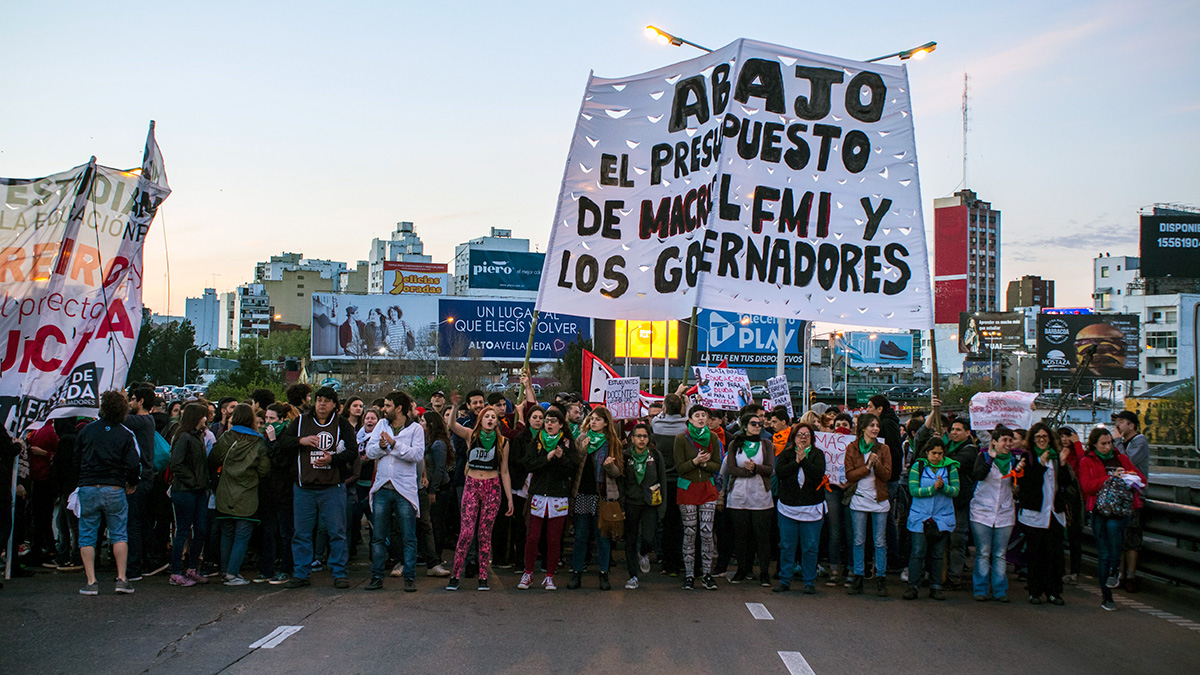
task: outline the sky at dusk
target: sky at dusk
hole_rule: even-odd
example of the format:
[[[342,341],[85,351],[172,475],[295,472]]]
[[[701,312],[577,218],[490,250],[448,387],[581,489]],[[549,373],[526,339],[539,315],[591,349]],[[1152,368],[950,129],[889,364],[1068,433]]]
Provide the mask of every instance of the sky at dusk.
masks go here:
[[[590,70],[603,77],[629,76],[698,55],[692,48],[661,46],[643,35],[650,23],[714,49],[741,36],[840,57],[865,59],[937,40],[937,52],[909,67],[927,233],[932,236],[933,201],[963,187],[961,99],[964,73],[971,75],[967,186],[1003,212],[1002,281],[1033,273],[1057,281],[1058,306],[1091,305],[1092,258],[1099,252],[1137,255],[1137,211],[1156,202],[1200,203],[1200,4],[1191,1],[947,3],[943,2],[691,2],[532,3],[284,2],[131,3],[20,3],[6,7],[0,26],[0,57],[8,66],[0,123],[0,176],[29,178],[64,171],[95,156],[105,166],[138,167],[149,120],[154,119],[173,193],[162,207],[146,244],[144,300],[156,312],[167,313],[166,250],[170,261],[170,314],[183,314],[184,299],[214,285],[221,292],[251,279],[255,262],[286,251],[350,263],[366,258],[372,237],[386,237],[398,220],[412,221],[436,261],[451,262],[455,245],[501,226],[544,250],[579,104]]]

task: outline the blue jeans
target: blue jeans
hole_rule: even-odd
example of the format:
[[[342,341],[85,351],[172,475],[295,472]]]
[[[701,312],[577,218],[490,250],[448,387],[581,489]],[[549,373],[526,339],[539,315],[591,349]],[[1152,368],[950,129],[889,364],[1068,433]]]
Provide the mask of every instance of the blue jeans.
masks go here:
[[[205,545],[207,531],[208,497],[208,490],[187,491],[181,490],[172,490],[171,498],[175,516],[176,531],[173,539],[172,550],[171,573],[175,575],[183,574],[184,570],[197,568]],[[185,566],[183,554],[186,543],[188,551],[187,563]]]
[[[864,552],[866,541],[866,530],[869,518],[872,529],[874,548],[875,572],[877,576],[885,576],[887,567],[887,560],[886,535],[889,512],[868,512],[851,510],[851,517],[853,528],[853,574],[863,576],[865,567]]]
[[[331,487],[312,489],[293,485],[294,533],[292,543],[294,574],[295,578],[306,579],[310,575],[313,558],[313,530],[319,524],[322,529],[328,532],[330,549],[329,564],[334,579],[347,577],[348,552],[346,546],[346,489],[340,484]]]
[[[240,569],[246,553],[255,524],[251,519],[223,517],[218,519],[221,533],[221,565],[227,575],[240,576]]]
[[[385,574],[391,519],[394,512],[399,521],[401,528],[400,536],[403,542],[404,579],[415,580],[417,553],[416,522],[416,511],[410,502],[394,490],[381,488],[372,495],[372,531],[371,542],[372,550],[371,577],[381,577]]]
[[[86,486],[79,488],[80,515],[79,534],[80,547],[96,547],[101,520],[103,517],[110,544],[127,542],[128,505],[124,488],[113,486]]]
[[[575,513],[574,518],[574,544],[572,562],[572,572],[581,573],[585,567],[586,557],[592,538],[597,541],[598,549],[597,561],[601,572],[605,573],[609,572],[611,553],[611,538],[600,534],[598,526],[598,515]]]
[[[841,566],[846,562],[845,555],[848,542],[852,541],[850,511],[849,507],[842,503],[844,488],[830,486],[830,491],[826,493],[826,504],[827,508],[825,521],[829,529],[828,551],[830,565]]]
[[[814,584],[817,574],[817,559],[823,520],[801,522],[781,515],[777,518],[780,536],[780,562],[779,575],[781,583],[787,586],[793,577],[798,544],[801,560],[800,564],[802,580],[805,585]]]
[[[1112,591],[1106,585],[1107,578],[1118,570],[1122,555],[1125,531],[1129,521],[1129,517],[1119,518],[1109,518],[1093,512],[1092,525],[1098,552],[1098,578],[1104,600],[1112,600]]]
[[[976,544],[976,556],[973,577],[973,595],[988,596],[990,580],[991,593],[994,598],[1006,597],[1008,585],[1006,570],[1006,553],[1013,526],[994,528],[972,521],[970,524]]]
[[[942,587],[942,579],[944,568],[943,558],[947,545],[950,532],[938,532],[937,536],[931,540],[924,531],[916,532],[910,532],[911,542],[911,553],[908,568],[909,585],[913,588],[918,588],[925,569],[926,558],[929,558],[930,587],[939,591]]]

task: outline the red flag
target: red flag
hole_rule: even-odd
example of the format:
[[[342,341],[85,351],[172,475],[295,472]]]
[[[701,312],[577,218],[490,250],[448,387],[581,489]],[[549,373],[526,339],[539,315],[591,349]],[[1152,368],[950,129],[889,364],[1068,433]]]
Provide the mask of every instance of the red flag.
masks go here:
[[[595,404],[604,404],[606,389],[606,381],[608,377],[618,377],[617,372],[609,365],[588,350],[583,350],[581,383],[583,388],[582,395],[587,402]]]
[[[720,368],[728,368],[728,362],[727,358],[726,358],[721,361],[717,367]]]

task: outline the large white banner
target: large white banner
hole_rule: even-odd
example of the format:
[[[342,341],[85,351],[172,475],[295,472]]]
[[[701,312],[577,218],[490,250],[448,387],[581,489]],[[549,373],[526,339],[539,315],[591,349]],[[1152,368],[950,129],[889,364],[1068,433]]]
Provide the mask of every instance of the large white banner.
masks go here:
[[[34,179],[0,179],[0,294],[0,418],[10,433],[19,433],[31,424],[55,417],[78,415],[96,416],[101,392],[123,386],[142,322],[143,244],[158,207],[170,192],[152,124],[147,140],[142,168],[124,171],[89,163],[55,175]]]
[[[597,318],[660,319],[684,317],[694,307],[881,327],[932,328],[932,300],[906,67],[864,63],[743,39],[707,55],[620,80],[590,77],[572,142],[543,270],[537,307],[544,311],[584,313]]]
[[[1010,391],[1008,392],[980,392],[972,396],[969,406],[969,412],[971,428],[975,430],[993,430],[998,423],[1014,429],[1029,429],[1033,421],[1033,403],[1038,393]]]

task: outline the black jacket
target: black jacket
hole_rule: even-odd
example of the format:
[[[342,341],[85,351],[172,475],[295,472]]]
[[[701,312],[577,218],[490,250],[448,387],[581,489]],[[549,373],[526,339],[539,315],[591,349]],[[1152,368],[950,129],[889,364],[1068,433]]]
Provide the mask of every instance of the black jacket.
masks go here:
[[[535,494],[550,497],[570,497],[577,470],[577,453],[573,450],[568,433],[564,432],[559,442],[559,446],[563,449],[563,455],[550,461],[539,440],[530,434],[522,438],[518,452],[520,462],[530,474],[530,485],[529,492],[531,496]]]
[[[661,493],[665,489],[666,473],[666,466],[662,455],[655,447],[648,447],[649,455],[647,462],[646,471],[641,483],[639,485],[636,473],[636,463],[632,455],[631,447],[627,447],[624,452],[625,464],[624,476],[620,480],[624,482],[622,492],[623,500],[626,505],[634,505],[649,506],[651,501],[651,486],[658,485]]]
[[[170,466],[172,479],[171,486],[173,491],[195,491],[208,489],[210,485],[205,441],[200,432],[184,432],[177,435],[171,447]]]
[[[826,463],[824,452],[814,447],[810,448],[803,461],[797,462],[795,449],[786,449],[776,458],[775,473],[779,501],[788,506],[813,506],[825,501],[825,491],[822,487],[823,479],[825,475]],[[798,478],[802,470],[804,475],[804,485],[800,486]]]
[[[132,432],[120,424],[98,420],[85,426],[78,436],[78,459],[79,463],[78,486],[111,486],[124,487],[137,484],[141,471],[141,459],[136,440]]]
[[[1025,455],[1026,459],[1024,474],[1018,481],[1017,508],[1035,511],[1040,511],[1043,507],[1043,487],[1048,468],[1038,461],[1039,456],[1030,451]],[[1067,504],[1066,488],[1070,480],[1063,481],[1064,466],[1058,465],[1057,472],[1056,489],[1054,495],[1054,512],[1065,512]]]
[[[976,460],[982,454],[977,446],[968,442],[951,453],[947,454],[948,458],[957,461],[962,468],[959,472],[960,484],[960,492],[952,499],[957,510],[968,507],[973,497],[977,481],[974,477],[974,473],[976,466]]]
[[[888,482],[892,482],[904,479],[903,453],[901,437],[901,429],[898,414],[890,407],[882,411],[879,417],[880,423],[880,436],[889,448],[891,456],[891,465],[892,469],[891,476]]]

